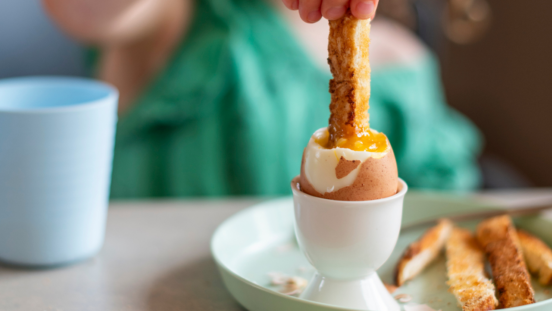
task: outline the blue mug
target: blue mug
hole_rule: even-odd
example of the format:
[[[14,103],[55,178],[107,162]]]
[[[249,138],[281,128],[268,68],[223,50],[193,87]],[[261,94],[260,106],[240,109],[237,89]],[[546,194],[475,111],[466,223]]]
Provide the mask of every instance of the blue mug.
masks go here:
[[[62,77],[26,77],[0,80],[0,261],[17,265],[43,267],[63,265],[91,257],[98,252],[103,244],[108,203],[117,115],[118,91],[110,85],[89,79]]]

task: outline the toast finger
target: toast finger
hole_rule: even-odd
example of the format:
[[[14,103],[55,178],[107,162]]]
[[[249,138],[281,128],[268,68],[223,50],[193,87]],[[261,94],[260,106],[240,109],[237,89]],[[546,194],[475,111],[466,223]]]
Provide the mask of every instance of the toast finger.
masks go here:
[[[401,286],[407,281],[412,279],[427,267],[439,254],[448,238],[453,227],[453,223],[446,219],[440,219],[437,225],[427,230],[421,238],[410,245],[404,253],[396,268],[395,281],[397,286]]]
[[[552,251],[543,241],[523,230],[517,230],[518,236],[527,267],[530,272],[538,276],[539,282],[543,285],[548,285],[552,283]]]
[[[339,138],[365,132],[369,128],[368,119],[368,103],[370,95],[369,35],[370,27],[370,20],[360,20],[351,15],[348,10],[344,17],[329,22],[330,26],[330,31],[328,48],[329,56],[328,61],[333,78],[330,82],[331,103],[330,108],[331,114],[329,124],[330,142],[336,143]]]
[[[480,223],[477,228],[477,238],[484,250],[491,265],[493,276],[499,295],[499,300],[501,308],[507,308],[531,304],[535,302],[534,293],[530,281],[530,277],[523,259],[520,244],[515,229],[509,216],[504,215],[488,219]]]
[[[486,277],[484,270],[484,263],[485,259],[483,251],[469,230],[458,228],[454,228],[446,244],[447,271],[449,290],[456,298],[463,311],[479,311],[494,310],[498,304],[498,302],[494,294],[495,290],[494,286],[490,280]]]

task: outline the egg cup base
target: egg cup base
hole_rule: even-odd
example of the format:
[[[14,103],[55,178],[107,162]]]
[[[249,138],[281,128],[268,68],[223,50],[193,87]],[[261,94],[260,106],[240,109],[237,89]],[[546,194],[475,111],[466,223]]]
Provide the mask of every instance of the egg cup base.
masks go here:
[[[322,276],[318,271],[310,281],[309,284],[302,294],[300,298],[308,300],[346,308],[365,310],[392,311],[400,311],[400,306],[387,290],[376,272],[364,278],[355,280],[340,280]]]
[[[404,197],[408,188],[405,182],[399,178],[398,192],[393,196],[381,199],[362,201],[337,201],[312,196],[301,191],[296,177],[291,184],[293,193],[295,220],[295,232],[299,246],[307,259],[317,271],[300,298],[304,299],[350,309],[388,311],[399,311],[400,307],[387,290],[376,272],[389,258],[397,242],[401,225]]]

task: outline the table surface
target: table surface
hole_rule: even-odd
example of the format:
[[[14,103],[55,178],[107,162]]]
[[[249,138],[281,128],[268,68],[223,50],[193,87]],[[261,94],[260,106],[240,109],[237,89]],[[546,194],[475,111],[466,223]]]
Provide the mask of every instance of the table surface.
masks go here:
[[[94,258],[71,266],[47,270],[27,270],[0,266],[0,310],[5,311],[86,311],[90,310],[99,311],[211,311],[245,311],[233,299],[223,286],[209,248],[210,239],[217,226],[229,216],[242,209],[268,199],[254,198],[240,198],[236,199],[212,200],[111,202],[108,219],[105,244],[101,252]],[[531,189],[527,190],[488,192],[476,194],[480,199],[493,201],[504,206],[515,208],[552,201],[552,189]]]

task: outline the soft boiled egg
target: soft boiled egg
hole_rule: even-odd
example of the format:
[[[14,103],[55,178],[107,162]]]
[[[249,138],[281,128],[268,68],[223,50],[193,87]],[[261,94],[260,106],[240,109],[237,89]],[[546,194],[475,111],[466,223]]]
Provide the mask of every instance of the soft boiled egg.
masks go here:
[[[328,129],[323,128],[316,131],[312,136],[303,154],[299,184],[301,191],[314,196],[332,200],[353,201],[375,200],[390,197],[398,192],[398,172],[395,157],[390,144],[387,139],[387,147],[382,151],[380,147],[376,152],[364,149],[358,150],[338,147],[328,148],[324,142],[327,141]]]

